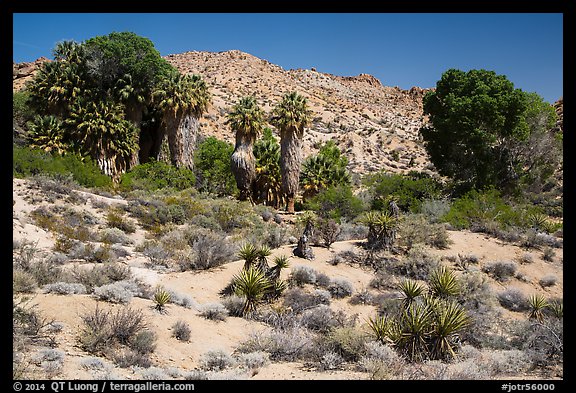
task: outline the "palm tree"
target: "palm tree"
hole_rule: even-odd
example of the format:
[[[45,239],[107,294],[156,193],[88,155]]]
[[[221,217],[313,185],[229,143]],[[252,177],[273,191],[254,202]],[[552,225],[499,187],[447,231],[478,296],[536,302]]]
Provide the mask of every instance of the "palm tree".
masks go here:
[[[304,129],[310,121],[311,115],[306,98],[300,95],[296,92],[290,92],[285,95],[280,103],[273,109],[271,123],[279,129],[281,142],[281,157],[280,162],[282,182],[282,190],[287,200],[287,212],[293,215],[295,199],[299,186],[299,181],[301,160],[301,147]]]
[[[239,199],[253,202],[252,191],[254,182],[256,177],[255,158],[253,150],[256,139],[262,130],[264,121],[264,114],[253,96],[247,96],[240,99],[238,103],[232,107],[232,111],[228,114],[226,123],[229,124],[236,137],[235,149],[231,157],[231,169],[234,174],[238,188],[240,192]]]
[[[63,125],[60,119],[52,115],[44,116],[36,115],[33,121],[29,123],[29,131],[28,138],[30,141],[30,147],[34,148],[38,148],[48,152],[56,153],[62,155],[68,147],[64,141],[65,137]]]
[[[172,163],[179,167],[193,168],[193,156],[199,125],[199,118],[206,110],[210,101],[210,95],[206,84],[199,75],[184,75],[174,70],[163,80],[153,94],[153,99],[157,107],[162,113],[162,131],[160,137],[161,141],[167,134]]]
[[[122,106],[107,100],[99,100],[95,101],[80,99],[72,108],[70,116],[65,122],[71,131],[71,138],[75,144],[77,150],[84,154],[90,155],[97,163],[101,170],[115,181],[119,181],[119,176],[128,169],[132,155],[137,148],[137,130],[132,123],[125,120]]]
[[[275,208],[279,208],[285,200],[282,194],[282,187],[280,165],[280,146],[272,134],[272,130],[266,127],[263,131],[263,136],[254,144],[254,155],[256,159],[256,164],[255,169],[256,177],[254,185],[254,196],[256,201]]]

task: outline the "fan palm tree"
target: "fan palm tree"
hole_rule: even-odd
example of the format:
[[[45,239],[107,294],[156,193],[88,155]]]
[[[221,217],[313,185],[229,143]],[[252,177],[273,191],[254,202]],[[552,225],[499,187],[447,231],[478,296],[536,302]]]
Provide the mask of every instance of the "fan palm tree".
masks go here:
[[[264,113],[258,105],[254,96],[247,96],[240,99],[237,104],[232,107],[232,111],[228,114],[226,122],[235,133],[236,142],[234,151],[231,157],[231,169],[234,174],[239,192],[239,200],[249,200],[253,203],[252,191],[254,182],[256,178],[255,159],[253,150],[256,139],[262,130],[264,122]]]
[[[254,186],[254,196],[256,201],[275,208],[279,208],[285,200],[282,194],[282,187],[280,165],[280,146],[273,136],[270,128],[264,128],[263,137],[254,144],[254,155],[256,159],[255,171],[256,175]]]
[[[65,122],[71,131],[71,138],[80,152],[89,155],[96,161],[102,172],[111,177],[115,181],[119,181],[119,176],[127,170],[133,153],[137,148],[136,136],[138,131],[132,124],[124,119],[124,112],[122,106],[106,100],[93,101],[80,99],[72,108],[70,116]]]
[[[30,147],[42,149],[47,152],[54,152],[61,155],[65,153],[67,146],[64,140],[65,138],[63,124],[60,119],[53,115],[43,116],[36,115],[33,122],[29,122],[29,132],[28,137],[30,141]]]
[[[281,157],[280,162],[283,194],[286,196],[287,204],[287,212],[294,215],[294,209],[295,199],[299,186],[300,167],[302,159],[301,156],[301,147],[304,129],[310,121],[311,117],[311,111],[309,110],[306,98],[295,92],[290,92],[285,95],[281,101],[272,111],[271,123],[279,129],[281,142]]]
[[[162,113],[162,128],[160,138],[163,139],[167,134],[172,163],[177,166],[192,169],[193,165],[193,156],[199,125],[199,118],[207,109],[210,99],[210,95],[205,81],[198,75],[184,75],[175,70],[168,74],[153,93],[153,99],[156,106]]]

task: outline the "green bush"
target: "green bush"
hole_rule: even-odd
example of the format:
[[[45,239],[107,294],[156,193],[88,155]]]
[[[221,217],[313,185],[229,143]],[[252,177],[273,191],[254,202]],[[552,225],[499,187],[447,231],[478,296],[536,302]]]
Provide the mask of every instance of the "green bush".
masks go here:
[[[351,221],[359,215],[366,209],[361,199],[357,197],[353,194],[351,186],[347,185],[341,185],[334,187],[330,187],[322,191],[317,195],[309,200],[304,207],[307,210],[313,210],[322,218],[333,219],[340,224],[342,218]]]
[[[13,146],[13,176],[19,178],[25,178],[41,174],[45,174],[54,177],[65,177],[69,174],[79,185],[91,188],[106,188],[111,187],[112,183],[110,178],[102,173],[94,161],[87,157],[83,157],[73,154],[68,154],[64,156],[54,155],[38,149],[33,149],[29,147],[19,147]]]
[[[504,228],[510,226],[522,225],[522,215],[520,211],[507,202],[500,196],[500,192],[493,188],[483,191],[472,190],[460,198],[454,200],[450,209],[443,217],[443,221],[450,223],[454,228],[461,229],[468,229],[474,226],[479,227],[486,227],[490,223],[497,223],[500,228]]]
[[[208,137],[198,145],[194,158],[195,172],[197,176],[197,188],[201,191],[211,193],[218,195],[233,195],[237,193],[236,181],[231,171],[230,161],[234,148],[231,144],[224,141],[219,140],[214,137]]]
[[[22,90],[13,93],[13,117],[16,123],[22,126],[23,125],[34,117],[35,112],[30,106],[28,101],[30,95],[28,91],[24,90]]]
[[[153,191],[166,188],[171,188],[178,191],[194,187],[195,185],[195,177],[193,172],[185,168],[178,168],[164,162],[154,160],[149,162],[142,164],[136,166],[126,173],[121,176],[120,187],[125,190],[129,190],[140,189],[149,191]]]
[[[442,187],[440,183],[425,173],[412,171],[405,175],[401,174],[392,174],[381,172],[367,176],[365,183],[371,190],[373,197],[371,205],[371,209],[376,210],[387,208],[387,199],[391,197],[402,211],[407,211],[418,212],[422,203],[426,199],[438,198],[441,197]]]

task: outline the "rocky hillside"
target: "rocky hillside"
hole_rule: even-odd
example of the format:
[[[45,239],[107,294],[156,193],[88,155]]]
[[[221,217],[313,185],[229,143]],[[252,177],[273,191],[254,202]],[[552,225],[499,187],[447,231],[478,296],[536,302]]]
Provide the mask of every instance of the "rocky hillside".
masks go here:
[[[234,135],[224,123],[227,110],[243,95],[254,95],[265,110],[269,112],[284,93],[295,90],[306,96],[313,111],[313,122],[305,136],[304,155],[311,154],[324,140],[333,139],[350,160],[350,169],[359,173],[381,169],[386,169],[394,172],[426,168],[429,164],[424,150],[418,139],[418,130],[422,124],[422,97],[426,90],[415,87],[409,90],[383,86],[377,78],[366,74],[350,77],[342,77],[307,69],[286,70],[265,60],[237,50],[216,53],[195,51],[166,56],[167,60],[182,72],[200,74],[207,81],[213,95],[213,102],[202,124],[202,130],[207,134],[214,135],[232,142]]]

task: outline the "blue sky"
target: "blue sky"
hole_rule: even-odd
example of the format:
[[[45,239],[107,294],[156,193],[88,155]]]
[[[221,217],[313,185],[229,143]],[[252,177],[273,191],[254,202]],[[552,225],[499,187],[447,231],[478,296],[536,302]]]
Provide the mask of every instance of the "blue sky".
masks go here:
[[[116,31],[130,31],[152,40],[161,55],[197,50],[214,52],[238,49],[269,61],[286,69],[315,67],[318,71],[344,76],[351,76],[366,73],[374,75],[385,85],[408,89],[413,86],[433,87],[446,69],[487,69],[506,76],[516,87],[529,92],[535,92],[551,103],[563,96],[563,13],[326,13],[252,13],[198,13],[150,13],[134,14],[14,13],[13,18],[13,61],[32,61],[41,56],[52,58],[52,50],[57,42],[70,39],[80,42],[92,37]]]

